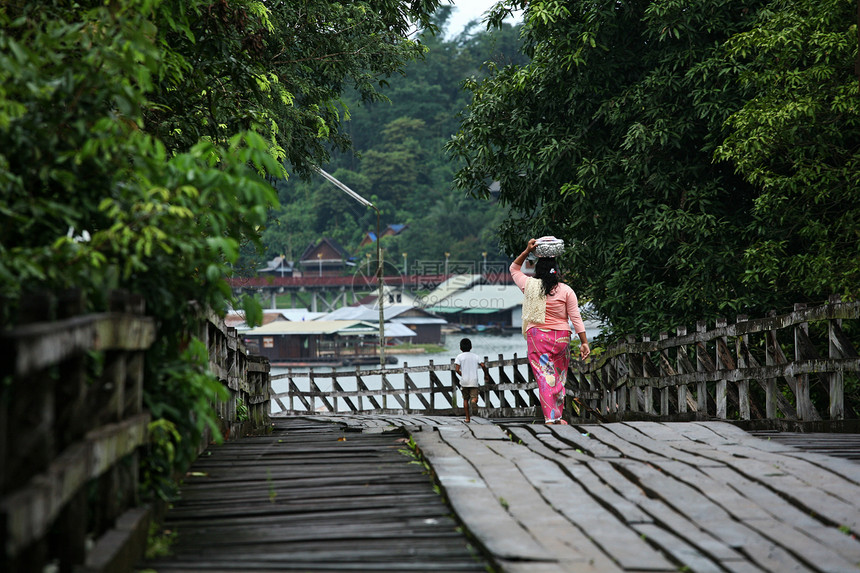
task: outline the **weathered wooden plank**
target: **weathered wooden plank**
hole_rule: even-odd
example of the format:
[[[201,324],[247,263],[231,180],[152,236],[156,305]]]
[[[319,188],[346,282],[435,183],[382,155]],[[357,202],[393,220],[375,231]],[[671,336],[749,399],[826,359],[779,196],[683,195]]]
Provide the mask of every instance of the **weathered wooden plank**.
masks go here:
[[[854,538],[844,534],[834,527],[826,526],[806,512],[783,498],[764,485],[752,480],[748,479],[729,467],[706,467],[701,470],[716,480],[732,485],[744,499],[746,503],[756,504],[780,522],[785,529],[798,539],[809,537],[822,544],[851,563],[860,563],[860,543]]]
[[[691,442],[687,444],[678,444],[680,448],[726,464],[749,478],[754,479],[779,492],[794,503],[842,525],[855,529],[860,519],[860,513],[856,506],[860,493],[854,485],[833,474],[826,478],[821,478],[825,473],[806,472],[807,479],[801,479],[792,473],[793,465],[791,456],[782,456],[737,445],[721,445],[718,449],[706,444]],[[830,478],[837,479],[842,496],[837,497],[830,493]],[[852,499],[850,494],[852,490],[857,492]],[[821,483],[821,479],[827,480]]]
[[[654,459],[654,455],[658,455],[670,460],[674,459],[695,465],[703,463],[713,463],[696,456],[690,455],[680,450],[673,448],[666,443],[652,438],[645,434],[639,431],[635,425],[629,425],[625,423],[614,423],[602,426],[629,444],[634,444],[643,450],[651,453],[650,459]],[[629,457],[636,457],[635,453]],[[639,450],[632,450],[633,453]]]
[[[623,466],[637,479],[641,486],[659,496],[668,504],[695,522],[732,547],[739,548],[756,563],[767,570],[775,571],[792,570],[802,571],[806,568],[785,549],[759,534],[754,530],[730,517],[724,509],[709,500],[696,490],[674,479],[667,479],[665,475],[645,464],[627,463]]]
[[[343,416],[332,416],[338,423],[316,421],[323,417],[278,419],[273,434],[211,448],[212,456],[200,458],[186,479],[182,497],[168,513],[166,525],[180,532],[173,556],[141,564],[159,571],[359,571],[484,571],[487,563],[474,557],[461,533],[424,472],[401,452],[407,439],[401,432],[368,434],[349,431]],[[416,425],[409,419],[391,415],[373,425],[369,415],[358,418],[358,426],[391,427],[391,423]]]
[[[672,564],[649,546],[603,505],[593,498],[591,492],[568,479],[560,466],[549,460],[538,457],[519,445],[508,442],[490,444],[490,448],[516,467],[537,493],[572,524],[578,527],[571,530],[552,527],[552,531],[567,543],[577,546],[587,556],[597,553],[599,547],[624,569],[662,571],[674,569]],[[580,530],[586,533],[587,538],[576,539]],[[534,501],[523,500],[527,506],[534,507]],[[607,565],[594,561],[602,569]],[[550,509],[543,510],[538,505],[539,514]]]
[[[155,339],[155,320],[151,317],[144,317],[119,313],[104,313],[81,316],[59,321],[34,323],[0,333],[0,340],[11,347],[12,365],[11,374],[23,377],[59,363],[70,357],[92,350],[146,350]]]
[[[529,562],[545,561],[546,549],[519,523],[504,508],[471,463],[443,440],[439,432],[425,432],[412,437],[422,453],[430,461],[438,481],[451,505],[470,531],[488,551],[498,558]]]
[[[569,563],[582,565],[593,559],[598,571],[612,571],[617,570],[608,556],[594,546],[584,534],[553,509],[530,483],[513,462],[498,453],[500,449],[519,448],[518,455],[530,457],[532,464],[538,464],[538,459],[525,448],[506,441],[493,441],[486,444],[474,440],[461,437],[450,431],[439,431],[442,438],[461,455],[470,460],[478,469],[479,473],[497,501],[514,520],[525,528],[544,548],[544,553],[538,561],[554,560],[565,566]],[[537,472],[533,467],[531,477]]]
[[[685,564],[689,569],[698,573],[720,573],[725,570],[703,554],[703,553],[680,537],[652,523],[637,523],[632,526],[641,535],[643,540],[655,542],[668,551],[680,562]]]
[[[4,542],[7,555],[13,556],[33,542],[45,535],[65,504],[90,480],[101,475],[123,458],[145,442],[150,413],[144,413],[119,423],[102,427],[87,434],[85,439],[69,447],[52,462],[46,471],[0,500],[0,518],[3,522]]]
[[[628,475],[619,471],[620,466],[607,461],[594,461],[588,463],[589,468],[607,484],[617,491],[624,497],[667,529],[721,563],[729,562],[734,564],[746,562],[746,558],[727,543],[717,538],[705,526],[701,526],[682,513],[676,511],[663,499],[649,496],[638,483],[628,479]]]
[[[560,440],[569,444],[589,455],[599,458],[617,458],[622,455],[617,449],[610,447],[598,440],[591,437],[591,431],[596,426],[582,426],[581,430],[572,426],[567,426],[551,425],[551,432]]]
[[[830,451],[823,449],[819,452],[798,451],[796,452],[785,452],[785,454],[801,459],[830,471],[851,482],[860,485],[860,472],[856,461],[851,461],[836,456],[844,455],[848,458],[853,451],[855,460],[859,458],[860,447],[854,446],[847,446],[837,443]]]

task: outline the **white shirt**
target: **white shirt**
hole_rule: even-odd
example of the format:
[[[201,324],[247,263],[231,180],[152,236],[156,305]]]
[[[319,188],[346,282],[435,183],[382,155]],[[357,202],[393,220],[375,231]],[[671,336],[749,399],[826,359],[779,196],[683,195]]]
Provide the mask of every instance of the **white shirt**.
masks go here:
[[[459,365],[461,377],[460,383],[461,387],[478,387],[478,369],[479,359],[477,355],[471,352],[463,352],[455,358],[455,364]]]

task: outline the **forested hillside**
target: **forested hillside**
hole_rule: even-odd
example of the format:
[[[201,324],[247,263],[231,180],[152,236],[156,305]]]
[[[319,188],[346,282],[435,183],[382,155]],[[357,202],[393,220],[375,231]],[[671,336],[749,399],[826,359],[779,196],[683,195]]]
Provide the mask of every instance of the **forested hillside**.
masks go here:
[[[527,60],[519,51],[519,30],[507,24],[487,32],[484,25],[474,25],[450,40],[443,33],[422,35],[422,44],[426,47],[425,58],[410,63],[402,74],[390,76],[380,91],[388,101],[363,102],[355,92],[347,92],[343,99],[349,118],[343,131],[353,140],[355,152],[333,153],[333,160],[322,167],[361,195],[373,201],[381,213],[381,230],[388,225],[408,225],[400,235],[382,239],[388,261],[399,261],[405,252],[411,262],[442,259],[447,251],[452,261],[477,261],[485,251],[489,260],[507,258],[499,251],[498,228],[506,213],[496,202],[478,200],[451,189],[457,164],[448,157],[443,147],[458,128],[460,115],[472,97],[461,85],[468,78],[478,79],[488,76],[488,65],[522,64]],[[263,237],[266,252],[259,254],[248,252],[244,262],[248,270],[277,255],[285,255],[289,261],[297,259],[308,244],[324,236],[337,240],[348,252],[363,260],[366,250],[374,250],[372,245],[357,249],[366,232],[376,232],[376,211],[363,207],[318,175],[303,177],[291,172],[287,179],[276,182],[281,206],[271,212]],[[443,5],[434,15],[435,23],[444,31],[451,6]]]

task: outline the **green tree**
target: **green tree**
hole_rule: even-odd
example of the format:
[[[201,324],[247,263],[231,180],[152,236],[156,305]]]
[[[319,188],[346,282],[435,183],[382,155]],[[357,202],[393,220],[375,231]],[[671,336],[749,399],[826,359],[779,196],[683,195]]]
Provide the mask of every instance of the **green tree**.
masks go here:
[[[715,63],[722,42],[753,25],[756,4],[740,10],[727,0],[650,2],[642,1],[618,3],[505,2],[526,8],[524,38],[529,64],[499,67],[491,78],[466,86],[475,93],[459,132],[449,143],[449,152],[464,165],[457,173],[457,188],[485,197],[490,180],[501,181],[501,200],[513,213],[502,226],[503,243],[510,254],[518,253],[528,237],[550,234],[565,238],[570,247],[563,260],[574,288],[593,302],[599,315],[618,333],[660,330],[734,312],[759,312],[777,299],[749,289],[742,283],[744,272],[738,262],[754,231],[750,214],[756,189],[736,173],[730,162],[713,162],[714,151],[723,137],[725,119],[744,104],[742,90],[734,84],[738,74]]]
[[[822,300],[834,292],[856,298],[860,293],[860,113],[859,71],[854,68],[858,49],[856,2],[844,0],[823,1],[773,2],[761,11],[753,29],[732,37],[725,45],[725,68],[742,66],[741,85],[750,97],[728,120],[729,133],[716,152],[717,159],[731,161],[743,177],[761,189],[752,210],[758,232],[744,252],[745,282],[752,290],[777,290],[786,301]]]

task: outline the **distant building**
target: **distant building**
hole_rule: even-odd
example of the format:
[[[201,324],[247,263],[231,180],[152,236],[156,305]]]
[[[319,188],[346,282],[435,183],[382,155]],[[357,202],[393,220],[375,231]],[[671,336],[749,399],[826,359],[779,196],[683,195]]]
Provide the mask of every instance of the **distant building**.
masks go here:
[[[379,337],[378,332],[378,323],[356,320],[317,320],[304,322],[278,321],[245,332],[242,337],[250,353],[267,357],[273,365],[318,365],[371,364],[378,360]],[[402,341],[415,337],[415,333],[403,324],[385,323],[386,343],[393,340]]]
[[[341,275],[347,266],[348,253],[333,239],[324,237],[317,242],[309,244],[298,260],[305,277],[322,276],[334,276]]]
[[[298,322],[314,320],[324,315],[325,313],[308,311],[303,309],[263,309],[262,326],[278,321],[287,321]],[[238,332],[244,332],[251,329],[247,324],[244,312],[230,312],[225,317],[225,324],[229,327],[236,328]]]
[[[269,261],[265,267],[257,269],[257,273],[262,276],[274,276],[285,277],[294,276],[295,266],[293,261],[287,261],[285,256],[281,255],[275,257]]]
[[[402,224],[390,224],[380,233],[382,237],[393,236],[397,236],[409,226]],[[377,239],[375,232],[367,232],[359,245],[359,249],[367,245],[374,243]]]
[[[386,334],[388,336],[388,324],[395,324],[407,327],[414,333],[414,337],[410,338],[409,342],[423,344],[442,344],[442,327],[447,324],[446,320],[434,315],[426,310],[414,306],[410,304],[398,304],[391,306],[383,305]],[[320,320],[359,320],[378,324],[379,313],[378,308],[371,308],[363,306],[350,306],[340,308],[320,318]]]
[[[502,284],[479,284],[452,293],[425,309],[445,317],[447,321],[480,330],[487,328],[502,330],[511,330],[519,327],[521,323],[523,294],[516,285]]]

